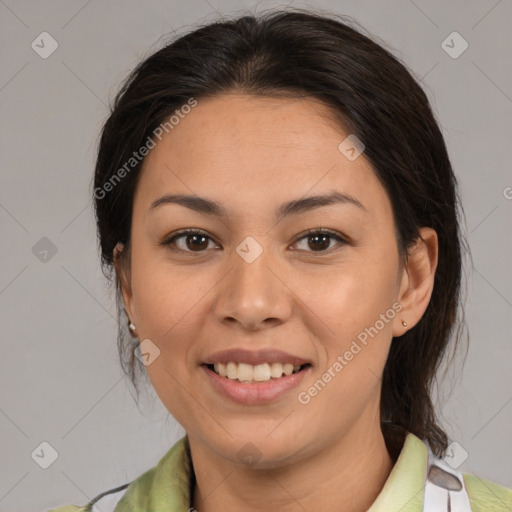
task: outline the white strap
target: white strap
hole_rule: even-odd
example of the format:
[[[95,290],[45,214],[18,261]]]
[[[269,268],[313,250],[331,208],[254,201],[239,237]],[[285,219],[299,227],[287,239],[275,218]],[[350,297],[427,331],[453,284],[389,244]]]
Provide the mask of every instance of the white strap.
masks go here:
[[[428,453],[427,478],[425,483],[424,504],[423,512],[472,512],[468,494],[466,490],[462,473],[453,469],[443,460],[434,455],[426,442]]]

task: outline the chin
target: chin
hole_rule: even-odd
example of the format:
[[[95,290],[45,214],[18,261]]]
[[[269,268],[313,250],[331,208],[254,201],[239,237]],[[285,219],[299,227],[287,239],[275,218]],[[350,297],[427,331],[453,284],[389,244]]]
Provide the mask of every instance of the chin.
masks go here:
[[[285,435],[273,437],[247,434],[244,436],[226,439],[226,442],[219,444],[217,439],[214,443],[216,452],[231,463],[250,469],[270,469],[282,467],[296,462],[301,459],[304,455],[305,450],[298,439]]]

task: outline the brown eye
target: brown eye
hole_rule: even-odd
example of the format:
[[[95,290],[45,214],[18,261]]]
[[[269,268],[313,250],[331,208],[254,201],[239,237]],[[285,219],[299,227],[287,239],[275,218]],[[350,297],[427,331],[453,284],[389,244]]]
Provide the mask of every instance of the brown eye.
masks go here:
[[[201,231],[189,229],[181,231],[168,240],[164,241],[162,245],[166,245],[172,250],[187,252],[202,252],[208,248],[208,243],[213,240]],[[178,240],[183,240],[181,243],[177,243]]]
[[[307,234],[298,240],[306,240],[307,247],[311,249],[309,252],[325,252],[330,248],[330,244],[333,239],[338,241],[338,245],[343,245],[348,243],[345,239],[338,234],[330,231],[322,230],[311,231],[307,232]],[[304,250],[308,251],[308,249],[300,249]]]
[[[191,235],[185,235],[185,246],[189,249],[194,251],[197,250],[203,250],[207,248],[208,244],[207,237],[201,234],[193,234]]]

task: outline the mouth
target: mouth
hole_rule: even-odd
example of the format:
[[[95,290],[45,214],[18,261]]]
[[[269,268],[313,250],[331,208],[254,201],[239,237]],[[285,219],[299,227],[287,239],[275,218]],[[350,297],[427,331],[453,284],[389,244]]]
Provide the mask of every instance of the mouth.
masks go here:
[[[208,370],[223,378],[240,383],[251,384],[261,383],[278,380],[303,371],[309,367],[312,367],[310,363],[299,365],[300,364],[272,362],[264,363],[255,365],[231,361],[226,363],[218,362],[204,365]]]
[[[217,352],[206,357],[200,364],[203,373],[215,392],[221,396],[237,403],[247,405],[259,405],[275,403],[290,397],[289,393],[303,382],[313,370],[313,362],[296,355],[272,348],[268,347],[250,350],[239,348],[234,348]]]
[[[204,363],[200,366],[205,376],[215,392],[226,399],[248,406],[278,403],[285,398],[289,404],[290,393],[302,383],[312,371],[312,364],[308,363],[299,365],[290,363],[260,363],[253,365],[246,363],[238,363],[232,361],[225,363]]]

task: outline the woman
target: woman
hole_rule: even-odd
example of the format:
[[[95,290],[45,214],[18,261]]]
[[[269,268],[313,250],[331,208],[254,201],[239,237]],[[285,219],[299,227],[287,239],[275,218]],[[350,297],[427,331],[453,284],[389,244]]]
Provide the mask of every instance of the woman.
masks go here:
[[[115,280],[120,321],[119,345],[123,367],[136,385],[137,372],[145,370],[161,401],[187,432],[154,467],[132,482],[101,494],[83,507],[62,507],[53,510],[177,511],[260,510],[429,511],[510,510],[512,490],[458,471],[451,444],[436,417],[430,395],[435,373],[451,341],[459,340],[462,324],[457,307],[460,296],[462,238],[459,231],[457,186],[443,138],[423,91],[404,66],[386,50],[339,18],[295,10],[208,24],[176,40],[141,63],[121,88],[102,133],[94,180],[94,192],[101,256],[106,275]],[[137,348],[126,342],[125,322]]]

